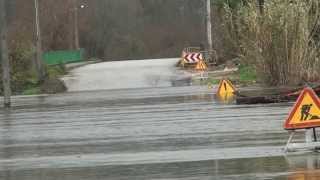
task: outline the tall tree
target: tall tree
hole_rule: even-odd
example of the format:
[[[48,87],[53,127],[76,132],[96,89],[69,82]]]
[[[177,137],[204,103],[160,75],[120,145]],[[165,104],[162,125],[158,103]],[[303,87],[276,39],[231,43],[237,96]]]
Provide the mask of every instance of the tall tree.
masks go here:
[[[74,41],[75,49],[80,49],[79,40],[79,24],[78,15],[79,7],[78,2],[77,0],[73,0],[73,11],[72,9],[74,16]]]
[[[259,8],[261,14],[263,14],[264,10],[264,1],[266,0],[258,0]]]
[[[211,20],[212,22],[211,17],[211,0],[206,0],[207,2],[207,32],[208,46],[208,50],[211,51],[213,50],[212,33],[212,24]]]
[[[2,74],[3,79],[4,101],[4,106],[6,107],[10,107],[11,102],[10,98],[11,94],[10,81],[10,67],[8,54],[7,41],[7,30],[6,11],[6,1],[4,0],[0,0],[0,35],[1,39],[0,50],[0,57],[2,65],[2,69],[3,75]]]
[[[39,8],[39,2],[38,0],[34,0],[35,12],[35,17],[36,35],[36,61],[35,63],[38,76],[39,81],[44,81],[46,74],[43,61],[42,58],[43,54],[42,47],[42,41],[40,25]]]

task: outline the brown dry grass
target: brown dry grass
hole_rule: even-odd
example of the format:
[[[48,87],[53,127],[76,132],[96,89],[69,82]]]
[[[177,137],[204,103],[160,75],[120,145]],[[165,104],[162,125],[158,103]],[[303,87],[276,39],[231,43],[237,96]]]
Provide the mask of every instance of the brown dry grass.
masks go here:
[[[262,13],[255,0],[250,0],[245,5],[241,5],[238,9],[232,10],[226,6],[226,13],[225,20],[231,36],[238,45],[241,59],[245,63],[255,66],[260,79],[269,84],[274,85],[295,85],[301,83],[320,80],[319,44],[319,40],[317,36],[319,32],[319,22],[320,16],[319,12],[320,4],[319,0],[310,0],[306,1],[296,0],[267,0]]]

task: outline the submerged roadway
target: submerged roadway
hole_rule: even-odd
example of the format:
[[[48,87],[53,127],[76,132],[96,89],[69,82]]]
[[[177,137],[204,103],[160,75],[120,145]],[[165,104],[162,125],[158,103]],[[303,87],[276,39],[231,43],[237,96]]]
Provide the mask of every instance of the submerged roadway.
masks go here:
[[[186,86],[172,87],[170,82],[177,71],[173,67],[175,59],[167,60],[131,61],[127,67],[123,62],[95,64],[76,69],[65,79],[71,92],[62,94],[22,97],[13,97],[13,108],[8,110],[0,109],[0,180],[99,180],[103,179],[114,180],[150,180],[189,180],[200,179],[209,180],[232,179],[236,180],[261,179],[275,179],[302,180],[320,178],[319,154],[309,153],[290,154],[286,156],[282,151],[289,134],[282,129],[282,125],[292,105],[291,103],[263,105],[236,105],[232,102],[227,103],[215,98],[214,89],[209,89],[205,86]],[[296,137],[301,140],[302,136]]]

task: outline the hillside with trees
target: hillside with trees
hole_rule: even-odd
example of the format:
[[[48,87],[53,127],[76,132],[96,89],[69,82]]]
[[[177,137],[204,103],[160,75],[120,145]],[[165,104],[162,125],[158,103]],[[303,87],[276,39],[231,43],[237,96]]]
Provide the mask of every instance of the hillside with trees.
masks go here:
[[[98,0],[78,0],[77,4],[79,20],[79,34],[80,46],[85,49],[90,57],[96,57],[107,61],[112,60],[135,59],[146,58],[175,57],[179,56],[181,49],[187,46],[193,45],[197,46],[201,43],[205,43],[205,5],[203,1],[185,0],[176,0],[172,1],[164,0],[123,0],[119,1],[113,0],[104,1]],[[53,50],[70,49],[74,48],[73,38],[74,40],[74,19],[73,12],[75,7],[72,0],[58,0],[52,1],[40,0],[40,18],[43,40],[44,50]],[[32,3],[22,0],[12,0],[11,5],[13,10],[10,20],[10,31],[11,43],[14,47],[16,43],[32,44],[34,37],[34,12]]]
[[[76,49],[75,40],[75,11],[77,12],[78,20],[79,43],[81,48],[85,49],[88,58],[99,58],[104,61],[138,59],[176,57],[180,56],[182,49],[187,46],[198,46],[202,43],[205,43],[205,3],[201,1],[187,0],[177,0],[173,1],[161,0],[109,0],[105,1],[97,0],[57,0],[53,1],[43,0],[39,0],[40,27],[42,36],[42,45],[43,51],[68,50]],[[25,93],[25,89],[31,89],[31,93],[39,92],[38,86],[43,83],[37,80],[35,69],[36,35],[35,14],[34,1],[14,0],[6,1],[8,29],[8,42],[11,67],[12,88],[14,93]],[[59,68],[51,68],[47,70],[54,75],[63,73],[63,69]]]
[[[80,47],[85,49],[88,58],[96,58],[106,61],[156,58],[179,57],[183,48],[190,46],[206,45],[206,5],[205,0],[90,0],[39,0],[40,25],[41,29],[43,50],[48,51],[77,49],[75,28],[78,28]],[[212,17],[213,43],[214,48],[217,52],[219,64],[237,57],[243,65],[252,67],[256,72],[260,82],[273,85],[294,85],[319,81],[319,16],[319,0],[302,1],[296,0],[287,1],[277,0],[214,0],[211,5],[213,10]],[[17,92],[26,87],[34,87],[39,85],[34,73],[35,35],[35,13],[33,1],[17,0],[7,1],[8,41],[12,71],[13,92]],[[61,69],[50,70],[55,74],[60,74]],[[75,12],[77,12],[78,23],[75,27]]]

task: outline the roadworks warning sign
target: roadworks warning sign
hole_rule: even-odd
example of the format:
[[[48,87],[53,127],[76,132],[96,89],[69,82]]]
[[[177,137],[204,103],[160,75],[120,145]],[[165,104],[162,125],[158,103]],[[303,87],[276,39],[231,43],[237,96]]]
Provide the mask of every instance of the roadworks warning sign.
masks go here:
[[[236,90],[232,83],[228,80],[224,80],[226,79],[222,80],[221,79],[218,89],[217,94],[219,95],[232,94],[236,92]]]
[[[318,127],[320,127],[320,100],[313,90],[310,88],[305,88],[301,93],[298,99],[288,117],[284,125],[285,130],[304,129]]]

